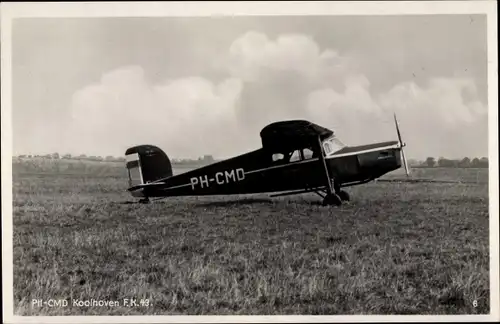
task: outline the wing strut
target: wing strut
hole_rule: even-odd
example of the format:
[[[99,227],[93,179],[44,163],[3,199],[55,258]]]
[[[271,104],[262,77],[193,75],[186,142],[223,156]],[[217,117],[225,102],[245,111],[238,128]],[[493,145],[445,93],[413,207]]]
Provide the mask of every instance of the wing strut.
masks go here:
[[[329,174],[326,162],[325,160],[323,147],[321,142],[321,138],[322,137],[318,136],[319,154],[319,158],[324,168],[327,183],[326,186],[327,196],[331,196],[333,195],[333,191],[332,184]]]

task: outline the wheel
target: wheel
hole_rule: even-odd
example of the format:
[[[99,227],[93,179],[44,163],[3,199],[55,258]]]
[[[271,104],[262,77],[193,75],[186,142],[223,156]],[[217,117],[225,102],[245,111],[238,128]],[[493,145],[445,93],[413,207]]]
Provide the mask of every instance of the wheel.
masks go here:
[[[336,194],[331,194],[333,195],[328,195],[324,198],[323,202],[323,206],[333,205],[338,206],[342,205],[342,201],[340,197]]]
[[[340,190],[338,193],[338,195],[342,201],[348,201],[350,200],[350,196],[349,195],[346,191]]]

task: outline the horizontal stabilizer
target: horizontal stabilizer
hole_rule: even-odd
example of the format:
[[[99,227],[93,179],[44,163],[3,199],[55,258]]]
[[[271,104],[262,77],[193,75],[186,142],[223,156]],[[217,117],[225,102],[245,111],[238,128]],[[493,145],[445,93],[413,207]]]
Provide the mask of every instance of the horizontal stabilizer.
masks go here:
[[[129,188],[128,191],[133,191],[147,187],[155,187],[162,186],[166,184],[165,182],[154,182],[152,183],[147,183],[134,186]]]

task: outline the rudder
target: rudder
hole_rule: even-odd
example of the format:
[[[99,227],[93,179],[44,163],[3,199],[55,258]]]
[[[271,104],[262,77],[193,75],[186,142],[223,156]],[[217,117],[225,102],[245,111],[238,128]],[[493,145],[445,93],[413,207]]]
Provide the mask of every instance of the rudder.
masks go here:
[[[126,162],[126,166],[128,171],[129,185],[131,187],[148,183],[172,176],[172,168],[170,160],[166,154],[158,147],[151,145],[141,145],[133,147],[126,150],[125,154]]]

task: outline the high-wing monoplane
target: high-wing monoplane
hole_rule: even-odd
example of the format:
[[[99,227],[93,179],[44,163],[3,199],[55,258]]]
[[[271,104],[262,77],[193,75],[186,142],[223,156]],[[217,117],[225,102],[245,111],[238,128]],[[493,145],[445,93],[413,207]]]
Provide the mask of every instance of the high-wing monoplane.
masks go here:
[[[324,205],[340,205],[351,198],[343,188],[369,182],[403,166],[408,176],[408,168],[403,149],[405,145],[402,141],[396,116],[394,116],[398,140],[358,146],[347,146],[331,130],[305,120],[291,120],[275,122],[264,127],[260,133],[262,148],[183,173],[173,176],[171,161],[168,156],[159,148],[153,145],[141,145],[132,147],[125,151],[129,182],[128,191],[144,203],[149,202],[151,198],[182,196],[226,195],[237,194],[274,193],[272,197],[313,192],[322,197]]]

